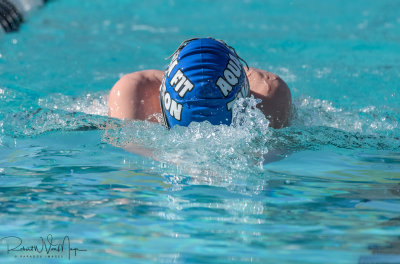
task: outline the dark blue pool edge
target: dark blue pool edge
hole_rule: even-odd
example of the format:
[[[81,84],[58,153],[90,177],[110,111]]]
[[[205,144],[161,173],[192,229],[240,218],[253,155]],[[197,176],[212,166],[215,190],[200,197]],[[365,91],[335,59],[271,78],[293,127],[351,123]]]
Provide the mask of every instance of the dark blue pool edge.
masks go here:
[[[20,26],[24,21],[23,12],[24,11],[19,9],[17,4],[16,3],[15,5],[16,1],[22,2],[29,2],[29,0],[0,0],[0,34],[2,30],[6,33],[18,31],[20,27]],[[47,0],[42,0],[42,5],[43,5],[49,1]]]

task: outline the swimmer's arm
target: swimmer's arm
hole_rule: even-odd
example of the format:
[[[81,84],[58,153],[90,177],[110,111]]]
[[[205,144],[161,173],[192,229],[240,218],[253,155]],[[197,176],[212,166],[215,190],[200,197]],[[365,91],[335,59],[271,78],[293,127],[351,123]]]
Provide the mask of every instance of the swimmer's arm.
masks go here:
[[[263,70],[252,68],[246,71],[248,78],[251,92],[254,96],[254,97],[263,100],[257,106],[270,121],[270,126],[274,128],[281,128],[289,125],[291,110],[291,93],[289,88],[285,82],[278,76]]]
[[[161,113],[159,98],[159,88],[161,84],[163,72],[158,70],[146,70],[142,71],[131,73],[124,76],[114,85],[109,94],[108,103],[109,110],[108,115],[115,118],[124,119],[145,120],[154,113]]]
[[[109,111],[108,116],[121,119],[146,120],[153,114],[161,112],[159,100],[159,88],[161,84],[163,72],[156,70],[146,70],[128,74],[124,76],[114,85],[109,94],[108,103]],[[153,151],[136,142],[137,143],[129,143],[121,148],[131,152],[143,156],[148,157],[152,156]],[[157,121],[153,120],[149,121]]]

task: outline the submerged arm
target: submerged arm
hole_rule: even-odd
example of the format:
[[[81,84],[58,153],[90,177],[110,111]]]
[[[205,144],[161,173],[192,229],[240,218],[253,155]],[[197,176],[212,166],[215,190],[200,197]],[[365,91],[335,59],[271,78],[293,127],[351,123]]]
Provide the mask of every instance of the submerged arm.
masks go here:
[[[109,116],[121,119],[144,120],[148,119],[152,115],[161,112],[159,100],[159,88],[161,84],[163,71],[155,70],[146,70],[128,74],[124,76],[115,84],[110,92],[108,100]],[[142,156],[151,157],[154,152],[136,141],[136,143],[131,142],[121,148],[123,148],[128,151]],[[149,121],[156,121],[156,119],[154,118]]]

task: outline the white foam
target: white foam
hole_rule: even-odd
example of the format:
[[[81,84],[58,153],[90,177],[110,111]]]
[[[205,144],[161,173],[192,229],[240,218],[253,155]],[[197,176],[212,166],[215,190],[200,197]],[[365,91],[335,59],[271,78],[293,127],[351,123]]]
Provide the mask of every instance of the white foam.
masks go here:
[[[395,111],[397,110],[389,108],[389,107],[378,109],[374,106],[366,106],[352,110],[347,110],[343,108],[335,106],[331,101],[316,99],[309,97],[301,97],[294,101],[295,110],[297,111],[296,117],[293,121],[293,125],[297,125],[311,127],[322,126],[335,128],[343,130],[347,132],[355,132],[367,134],[373,134],[384,131],[393,130],[399,128],[399,122],[397,116],[400,114]]]
[[[74,97],[61,94],[53,94],[49,97],[43,98],[38,99],[38,104],[45,108],[57,110],[62,110],[70,112],[79,112],[87,114],[96,115],[107,116],[108,112],[108,105],[107,103],[108,97],[106,94],[97,92],[98,93],[89,93],[85,95],[77,97]]]
[[[263,157],[268,151],[268,141],[271,135],[267,120],[260,110],[255,107],[257,100],[253,98],[241,98],[233,108],[233,121],[231,126],[222,125],[216,126],[206,122],[199,123],[193,122],[187,127],[181,127],[177,126],[170,130],[166,129],[158,124],[140,121],[109,122],[103,140],[119,147],[123,147],[129,144],[138,146],[139,150],[144,146],[151,151],[153,158],[169,165],[173,176],[167,178],[176,182],[185,179],[185,175],[190,175],[190,180],[192,184],[224,186],[230,189],[240,190],[240,192],[248,192],[250,189],[252,193],[261,191],[259,182],[255,184],[247,182],[250,175],[259,173],[262,169]],[[163,167],[161,172],[165,174],[168,169]]]

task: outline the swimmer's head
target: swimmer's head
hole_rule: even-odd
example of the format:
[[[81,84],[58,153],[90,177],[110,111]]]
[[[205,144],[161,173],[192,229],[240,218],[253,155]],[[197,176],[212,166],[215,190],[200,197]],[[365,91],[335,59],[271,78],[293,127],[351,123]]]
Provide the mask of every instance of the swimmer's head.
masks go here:
[[[227,46],[224,42],[210,38],[197,38],[184,41],[172,56],[172,60],[164,74],[163,81],[160,88],[160,95],[161,107],[165,125],[170,128],[176,125],[187,126],[193,121],[197,122],[208,121],[212,124],[216,125],[223,124],[230,125],[232,121],[232,109],[236,99],[249,96],[249,87],[247,77],[243,66],[240,59],[233,48]]]

